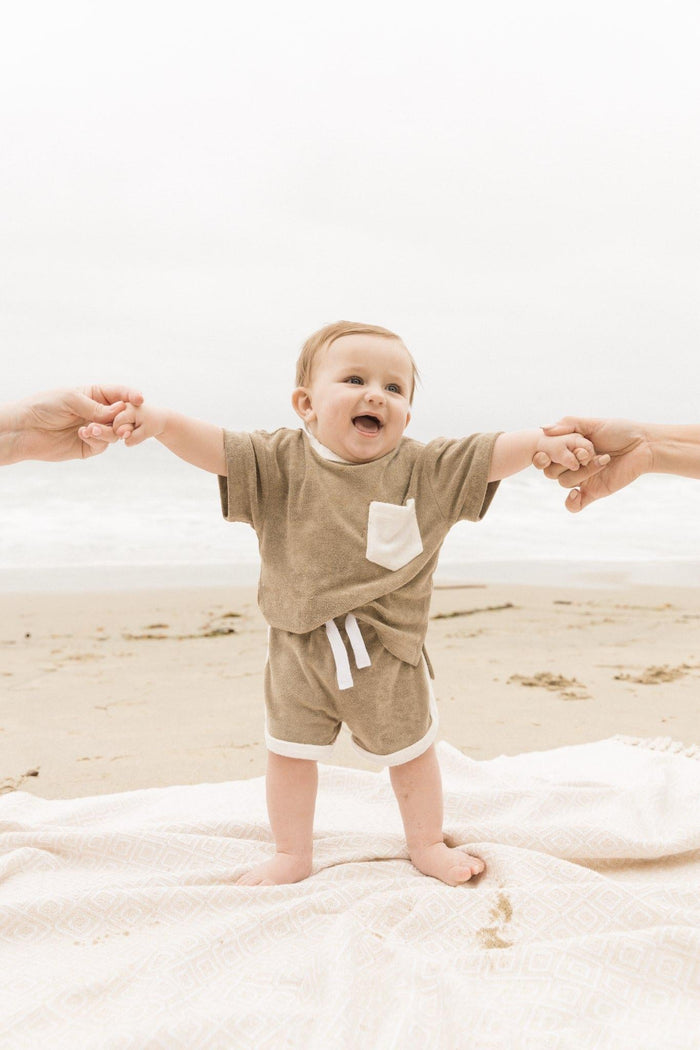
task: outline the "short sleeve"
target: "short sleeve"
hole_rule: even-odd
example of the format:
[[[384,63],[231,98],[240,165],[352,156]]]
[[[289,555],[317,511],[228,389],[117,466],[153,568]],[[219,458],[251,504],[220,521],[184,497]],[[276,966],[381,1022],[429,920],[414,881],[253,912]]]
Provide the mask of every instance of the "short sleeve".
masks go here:
[[[486,433],[453,440],[442,438],[435,439],[425,446],[426,466],[429,481],[437,504],[444,518],[451,523],[461,520],[477,521],[483,518],[493,499],[499,483],[488,481],[493,449],[498,433]]]
[[[224,447],[227,475],[218,477],[223,517],[229,522],[243,522],[254,525],[258,517],[261,486],[260,474],[251,433],[224,431]]]

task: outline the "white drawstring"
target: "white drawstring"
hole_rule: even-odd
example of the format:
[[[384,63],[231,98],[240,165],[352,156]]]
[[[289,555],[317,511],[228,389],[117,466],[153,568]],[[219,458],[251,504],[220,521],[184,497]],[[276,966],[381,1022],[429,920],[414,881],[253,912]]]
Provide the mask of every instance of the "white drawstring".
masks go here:
[[[345,623],[345,628],[349,638],[355,659],[356,665],[358,669],[371,666],[371,661],[368,653],[357,621],[353,613],[349,613],[346,618]]]
[[[324,624],[335,662],[337,680],[339,690],[343,690],[353,687],[353,681],[347,653],[337,626],[332,618]],[[351,613],[345,618],[345,627],[352,649],[356,665],[358,669],[371,666],[371,661],[355,616]]]
[[[338,686],[340,690],[351,688],[353,683],[348,657],[337,626],[333,620],[328,620],[325,625],[327,634],[331,647],[335,663]]]

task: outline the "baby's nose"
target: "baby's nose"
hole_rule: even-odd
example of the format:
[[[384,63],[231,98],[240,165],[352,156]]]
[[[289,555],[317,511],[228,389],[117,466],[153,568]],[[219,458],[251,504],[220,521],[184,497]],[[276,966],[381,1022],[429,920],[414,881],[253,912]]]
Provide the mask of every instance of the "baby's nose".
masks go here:
[[[368,386],[365,391],[365,396],[367,400],[376,403],[383,403],[385,399],[384,391],[381,388]]]

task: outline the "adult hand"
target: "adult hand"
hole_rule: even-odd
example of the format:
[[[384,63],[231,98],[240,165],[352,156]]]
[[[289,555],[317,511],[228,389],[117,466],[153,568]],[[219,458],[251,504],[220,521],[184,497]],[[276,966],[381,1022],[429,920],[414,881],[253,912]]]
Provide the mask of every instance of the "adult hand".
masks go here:
[[[543,428],[546,435],[553,436],[576,431],[591,440],[598,454],[592,463],[573,472],[553,463],[544,453],[536,453],[532,463],[544,472],[547,477],[558,480],[561,486],[572,489],[566,500],[566,508],[575,514],[595,501],[622,489],[641,475],[653,470],[653,453],[647,429],[643,424],[623,419],[600,419],[565,417],[556,424]]]
[[[139,406],[143,401],[143,396],[137,391],[118,384],[107,384],[68,389],[58,389],[30,396],[13,405],[4,407],[5,432],[13,437],[12,448],[5,461],[10,462],[25,460],[59,461],[77,458],[87,458],[103,452],[108,445],[118,440],[111,427],[111,423],[128,401]],[[77,430],[89,423],[95,423],[100,431],[88,440],[81,439]]]

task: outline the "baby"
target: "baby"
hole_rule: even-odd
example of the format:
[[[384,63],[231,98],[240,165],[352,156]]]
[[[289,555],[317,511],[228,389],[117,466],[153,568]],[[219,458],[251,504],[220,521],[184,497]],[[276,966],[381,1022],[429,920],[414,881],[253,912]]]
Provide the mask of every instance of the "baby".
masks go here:
[[[293,883],[311,875],[317,762],[328,757],[343,722],[350,728],[353,745],[366,759],[388,767],[403,821],[411,862],[423,873],[455,886],[484,871],[484,860],[444,843],[441,777],[435,751],[438,715],[431,685],[432,669],[424,646],[434,573],[443,539],[455,522],[483,518],[501,479],[527,468],[539,451],[570,471],[595,460],[593,444],[577,433],[548,438],[540,429],[419,442],[403,436],[410,419],[417,369],[401,338],[382,327],[339,321],[320,330],[308,339],[298,360],[292,403],[305,428],[237,433],[149,405],[128,405],[113,421],[114,432],[131,446],[153,436],[183,459],[218,476],[225,519],[250,523],[258,535],[261,557],[259,605],[270,627],[265,677],[268,812],[275,845],[275,855],[237,880],[242,886]],[[80,432],[86,441],[99,441],[100,428],[90,425]]]

